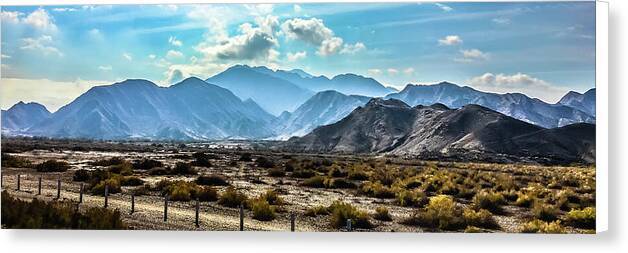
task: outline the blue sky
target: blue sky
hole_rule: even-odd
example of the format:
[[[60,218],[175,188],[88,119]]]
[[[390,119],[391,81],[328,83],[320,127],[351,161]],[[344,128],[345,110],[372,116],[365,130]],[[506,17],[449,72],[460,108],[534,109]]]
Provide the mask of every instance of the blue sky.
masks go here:
[[[500,92],[520,92],[554,103],[568,90],[583,92],[595,86],[595,2],[568,2],[530,3],[466,3],[320,4],[228,5],[135,5],[2,7],[2,108],[6,108],[20,100],[41,102],[54,111],[91,87],[129,78],[145,78],[164,86],[188,76],[209,77],[234,64],[262,65],[284,69],[299,68],[316,75],[332,76],[349,72],[372,77],[387,85],[402,89],[407,83],[431,83],[445,80],[487,91]]]

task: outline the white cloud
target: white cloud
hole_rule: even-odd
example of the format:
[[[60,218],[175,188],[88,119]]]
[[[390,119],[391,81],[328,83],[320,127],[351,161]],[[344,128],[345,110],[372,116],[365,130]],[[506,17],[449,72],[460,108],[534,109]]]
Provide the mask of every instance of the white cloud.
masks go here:
[[[287,60],[290,62],[294,62],[299,60],[302,59],[306,58],[307,54],[307,52],[305,51],[300,51],[302,52],[288,53],[287,54]]]
[[[390,75],[395,75],[399,73],[399,71],[397,69],[393,68],[389,68],[388,70],[387,68],[387,73]]]
[[[10,59],[11,57],[11,56],[3,54],[1,54],[0,57],[2,59]]]
[[[174,50],[170,50],[166,53],[166,57],[172,59],[184,58],[182,57],[184,56],[182,52]]]
[[[78,10],[74,8],[73,8],[53,8],[52,10],[55,12],[74,12]]]
[[[150,59],[155,59],[156,57],[156,55],[154,54],[149,54],[148,57]]]
[[[446,12],[452,11],[454,9],[452,8],[451,7],[444,4],[438,3],[436,3],[434,4],[442,10]]]
[[[58,29],[57,28],[52,17],[44,9],[40,8],[27,15],[24,19],[23,22],[39,29],[46,31],[55,31]]]
[[[104,66],[99,66],[98,69],[104,71],[110,71],[112,70],[112,66],[110,65],[102,65]]]
[[[380,69],[369,69],[367,70],[370,75],[378,75],[382,74],[382,70]]]
[[[239,34],[225,39],[217,44],[213,41],[202,42],[196,49],[201,52],[207,57],[211,59],[230,60],[250,60],[266,58],[272,55],[271,49],[276,46],[279,46],[278,41],[274,36],[272,32],[270,33],[267,31],[268,27],[253,27],[253,25],[249,23],[245,23],[239,26]]]
[[[467,81],[470,85],[482,90],[501,93],[507,93],[518,92],[523,93],[529,96],[538,98],[547,102],[554,103],[568,91],[541,79],[536,78],[524,73],[518,73],[511,75],[500,73],[501,74],[486,73],[472,78]]]
[[[477,49],[471,49],[467,50],[459,50],[462,55],[462,56],[463,57],[454,59],[455,61],[460,62],[473,62],[483,60],[487,60],[489,57],[489,55]]]
[[[185,77],[182,71],[178,69],[171,69],[173,70],[169,70],[167,75],[166,82],[169,84],[174,84],[179,82],[185,78]]]
[[[366,47],[363,43],[359,42],[356,43],[352,45],[350,44],[345,44],[343,48],[340,52],[340,54],[354,54],[358,52],[362,51],[366,49]]]
[[[403,70],[403,72],[404,74],[409,75],[413,74],[415,72],[414,68],[410,67],[409,67]]]
[[[294,6],[293,4],[293,9],[295,13],[300,13],[302,11],[302,7],[300,5],[296,4]]]
[[[274,8],[273,4],[245,4],[244,7],[248,10],[251,15],[258,16],[268,15],[272,13]]]
[[[333,55],[339,52],[341,53],[348,54],[355,53],[366,48],[364,44],[360,42],[353,44],[347,44],[343,46],[343,39],[335,36],[334,32],[329,28],[325,26],[323,20],[316,18],[305,19],[297,18],[293,18],[285,21],[281,26],[282,31],[288,39],[299,40],[311,45],[318,47],[317,54],[323,56]]]
[[[0,13],[0,21],[3,23],[19,23],[20,21],[20,16],[24,15],[23,14],[23,13],[15,11],[16,12],[7,11],[3,11],[1,12]]]
[[[122,57],[129,61],[132,61],[133,59],[132,55],[129,55],[131,54],[125,52],[125,53],[122,54]]]
[[[183,45],[182,41],[176,39],[176,37],[170,36],[168,40],[168,42],[172,45],[177,47],[181,47]]]
[[[462,44],[463,42],[463,40],[457,35],[449,35],[439,40],[438,39],[438,44],[441,45],[455,45]]]
[[[493,18],[492,21],[497,24],[502,25],[507,25],[511,23],[511,20],[508,18],[502,17],[498,17],[500,18]]]
[[[45,55],[53,54],[62,58],[63,54],[59,49],[55,47],[50,45],[52,42],[52,37],[48,35],[43,35],[38,38],[26,38],[22,39],[23,45],[19,49],[26,50],[36,50],[41,52]]]

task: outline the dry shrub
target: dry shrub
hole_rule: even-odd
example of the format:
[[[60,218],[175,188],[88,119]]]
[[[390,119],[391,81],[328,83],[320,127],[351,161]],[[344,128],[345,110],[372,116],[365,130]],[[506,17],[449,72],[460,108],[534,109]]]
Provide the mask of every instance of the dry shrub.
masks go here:
[[[238,207],[242,204],[246,205],[248,198],[245,194],[238,191],[235,187],[230,186],[225,189],[225,190],[220,196],[218,200],[218,204],[228,207],[234,207],[232,208]]]
[[[566,232],[560,221],[548,222],[550,223],[546,222],[536,219],[527,223],[522,226],[521,231],[523,233],[544,233],[557,234],[561,234]]]
[[[380,206],[375,209],[376,212],[373,216],[374,219],[382,221],[392,221],[392,217],[390,216],[389,211],[386,207]]]
[[[574,209],[570,211],[565,215],[564,219],[566,224],[575,227],[587,229],[595,229],[596,223],[596,209],[593,207],[587,207],[583,209]]]

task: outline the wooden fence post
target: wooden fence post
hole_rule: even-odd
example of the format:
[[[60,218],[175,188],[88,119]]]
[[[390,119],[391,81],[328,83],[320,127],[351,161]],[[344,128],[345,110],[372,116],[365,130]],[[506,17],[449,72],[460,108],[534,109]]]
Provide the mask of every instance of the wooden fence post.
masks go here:
[[[347,223],[346,226],[348,231],[350,232],[352,229],[352,221],[351,219],[347,219]]]
[[[104,197],[105,197],[104,206],[106,209],[108,206],[108,202],[109,188],[108,184],[105,184],[105,188]]]
[[[40,177],[39,175],[38,182],[38,191],[37,195],[41,195],[42,179],[41,175]]]
[[[17,191],[20,191],[20,182],[21,176],[19,173],[17,176]]]
[[[84,184],[82,183],[80,184],[79,195],[79,203],[82,203],[83,201],[83,200]]]
[[[166,193],[166,195],[164,199],[164,222],[168,221],[167,220],[168,208],[168,201],[169,197]]]
[[[243,203],[241,203],[239,209],[239,216],[240,220],[239,231],[244,231],[244,207]]]
[[[57,195],[56,199],[59,200],[61,195],[61,180],[60,177],[57,181]]]
[[[132,193],[131,196],[131,209],[130,214],[133,214],[135,210],[135,193]]]
[[[196,198],[195,215],[195,224],[198,229],[200,227],[199,220],[199,213],[200,205],[199,198]]]
[[[295,230],[295,223],[296,215],[293,211],[290,215],[291,228],[291,232],[294,232]]]

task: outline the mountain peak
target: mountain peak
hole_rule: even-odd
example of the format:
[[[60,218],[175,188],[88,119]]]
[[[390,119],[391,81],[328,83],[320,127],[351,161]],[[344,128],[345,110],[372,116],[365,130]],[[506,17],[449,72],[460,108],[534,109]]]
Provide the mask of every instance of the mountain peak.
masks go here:
[[[400,100],[391,98],[392,99],[376,98],[372,98],[365,106],[366,108],[373,107],[393,107],[406,108],[410,108],[410,106]]]

